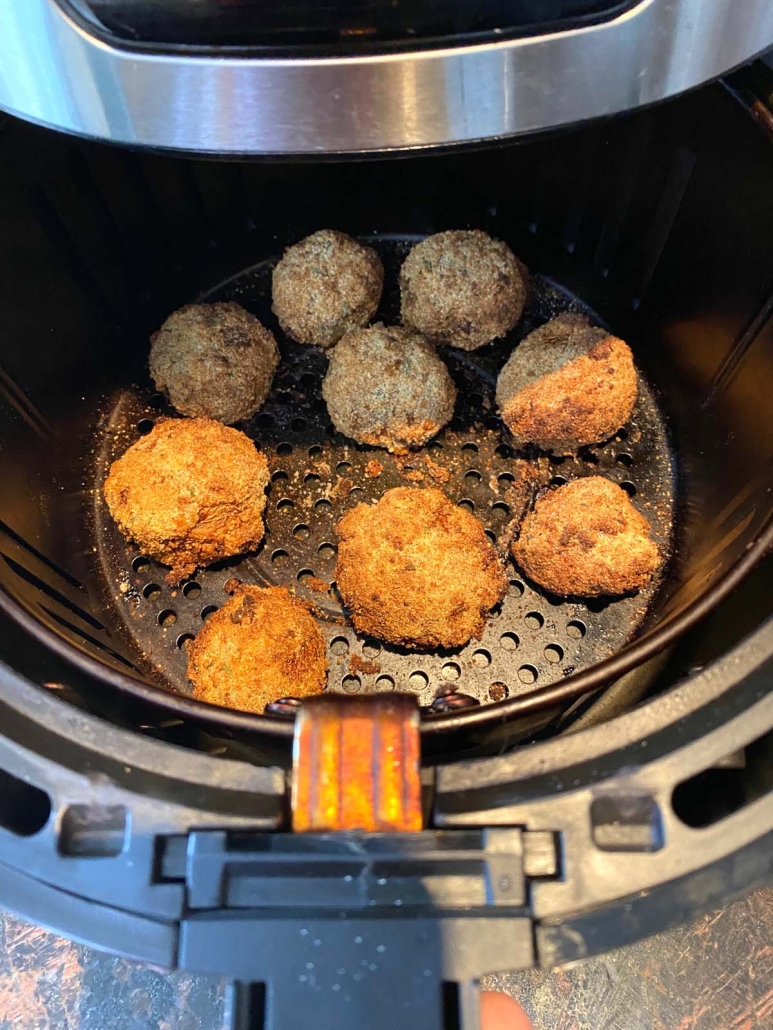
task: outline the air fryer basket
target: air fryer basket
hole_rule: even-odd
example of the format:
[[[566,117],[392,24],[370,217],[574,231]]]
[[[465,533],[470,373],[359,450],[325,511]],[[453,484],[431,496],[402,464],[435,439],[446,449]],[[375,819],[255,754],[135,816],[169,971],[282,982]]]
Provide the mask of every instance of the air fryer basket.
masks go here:
[[[770,144],[729,94],[716,85],[662,108],[554,137],[476,152],[341,164],[217,163],[132,153],[64,139],[9,119],[0,142],[0,291],[4,316],[0,344],[0,603],[49,647],[67,655],[82,674],[72,689],[76,701],[117,716],[137,701],[156,710],[156,726],[182,719],[240,739],[290,738],[291,721],[208,708],[167,687],[185,688],[185,645],[232,577],[289,582],[323,610],[335,690],[412,689],[430,710],[422,724],[426,740],[476,724],[476,741],[501,735],[505,715],[511,739],[660,650],[725,593],[766,546],[773,453],[773,426],[766,416],[772,360],[773,208],[765,202],[773,167]],[[672,553],[665,579],[650,596],[583,606],[543,596],[511,569],[512,591],[484,639],[459,653],[415,659],[358,639],[343,625],[332,579],[334,515],[358,500],[410,479],[429,484],[440,465],[451,497],[474,508],[503,545],[518,468],[490,404],[493,373],[513,340],[479,356],[452,356],[451,366],[467,397],[436,447],[406,465],[332,435],[318,393],[325,357],[283,342],[284,363],[267,407],[248,428],[273,460],[268,539],[257,557],[203,573],[174,593],[163,585],[163,571],[121,541],[99,500],[98,483],[109,461],[167,410],[150,389],[145,366],[149,334],[176,305],[198,298],[237,298],[272,324],[267,301],[267,262],[288,242],[325,225],[377,241],[393,273],[407,241],[449,227],[477,226],[505,239],[538,276],[527,327],[568,306],[585,305],[632,345],[643,376],[642,400],[626,433],[563,464],[541,462],[541,482],[599,471],[627,485]],[[363,465],[374,457],[385,466],[380,478],[365,477]],[[393,295],[383,313],[394,316]]]

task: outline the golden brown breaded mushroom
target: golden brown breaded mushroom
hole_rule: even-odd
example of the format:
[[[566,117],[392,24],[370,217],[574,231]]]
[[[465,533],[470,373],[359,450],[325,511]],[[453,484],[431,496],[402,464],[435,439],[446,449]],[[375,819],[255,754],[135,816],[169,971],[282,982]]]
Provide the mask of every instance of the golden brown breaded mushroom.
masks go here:
[[[516,348],[499,374],[496,393],[497,404],[517,446],[533,444],[543,450],[563,455],[575,452],[579,447],[607,439],[630,418],[638,394],[637,379],[631,351],[625,342],[590,324],[583,314],[563,313],[529,334]]]
[[[194,686],[194,697],[207,702],[246,711],[262,713],[267,703],[289,696],[300,698],[321,692],[326,684],[327,664],[324,639],[315,621],[304,604],[283,588],[240,585],[225,606],[210,616],[189,649],[188,676]]]
[[[563,596],[591,597],[626,594],[641,589],[655,576],[663,563],[659,548],[652,539],[650,523],[634,506],[622,488],[601,476],[589,476],[572,481],[550,492],[537,501],[534,509],[523,521],[518,538],[512,545],[513,557],[521,569],[536,583],[552,593]]]
[[[488,612],[504,597],[508,584],[504,569],[478,518],[453,504],[439,490],[399,487],[387,491],[375,505],[359,504],[342,518],[336,527],[339,543],[336,573],[338,587],[358,631],[391,643],[422,650],[459,647],[482,634]]]
[[[430,343],[420,333],[401,327],[388,327],[379,324],[347,333],[331,352],[329,367],[321,389],[331,418],[338,430],[360,443],[387,448],[392,451],[409,447],[420,447],[435,435],[452,417],[456,396],[456,390],[447,368]]]
[[[187,416],[210,418],[229,424],[248,418],[261,407],[268,394],[280,357],[273,335],[257,319],[237,303],[221,303],[188,305],[174,312],[151,338],[149,363],[151,375],[158,389],[165,392],[176,410]]]
[[[300,343],[317,345],[324,348],[333,346],[347,331],[365,326],[376,313],[381,296],[384,275],[382,263],[375,251],[343,233],[332,230],[320,230],[287,249],[274,270],[272,280],[273,310],[286,334]]]
[[[491,341],[505,335],[520,320],[528,295],[528,272],[506,244],[479,230],[453,230],[432,235],[412,248],[400,270],[401,310],[403,322],[428,336],[433,342],[451,345],[466,350],[474,350]]]
[[[146,555],[172,567],[167,579],[173,585],[202,566],[255,549],[265,534],[263,518],[269,474],[266,458],[243,433],[209,419],[177,419],[159,422],[149,434],[136,442],[112,465],[104,485],[104,498],[123,535],[135,541]]]

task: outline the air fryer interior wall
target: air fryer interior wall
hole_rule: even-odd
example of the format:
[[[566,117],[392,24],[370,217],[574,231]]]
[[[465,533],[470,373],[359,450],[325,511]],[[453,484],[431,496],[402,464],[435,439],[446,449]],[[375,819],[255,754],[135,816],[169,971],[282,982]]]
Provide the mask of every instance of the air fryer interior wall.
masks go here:
[[[483,150],[347,163],[219,163],[136,153],[68,139],[7,119],[0,140],[0,297],[4,314],[0,356],[0,586],[56,636],[118,673],[132,673],[137,663],[102,601],[88,515],[96,421],[115,388],[146,380],[147,338],[169,312],[219,281],[319,227],[332,226],[354,234],[423,234],[451,227],[477,226],[505,239],[533,271],[548,275],[587,301],[630,343],[666,414],[677,460],[678,532],[669,576],[648,622],[660,626],[719,584],[757,537],[770,515],[773,426],[766,415],[773,369],[772,285],[773,208],[765,202],[773,172],[773,150],[742,107],[718,85],[659,108],[551,137]],[[97,702],[103,712],[119,702],[109,693]]]

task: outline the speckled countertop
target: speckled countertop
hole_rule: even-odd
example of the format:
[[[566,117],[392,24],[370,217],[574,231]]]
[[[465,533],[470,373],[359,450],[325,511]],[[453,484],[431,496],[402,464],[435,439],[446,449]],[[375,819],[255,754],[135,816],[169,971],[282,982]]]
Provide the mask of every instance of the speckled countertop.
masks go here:
[[[488,977],[486,986],[513,993],[530,1013],[537,1030],[773,1030],[773,888],[755,893],[706,917],[597,959],[555,973],[532,971]],[[224,983],[178,973],[170,975],[104,955],[8,917],[0,917],[0,1030],[221,1030],[225,1025],[229,991]]]

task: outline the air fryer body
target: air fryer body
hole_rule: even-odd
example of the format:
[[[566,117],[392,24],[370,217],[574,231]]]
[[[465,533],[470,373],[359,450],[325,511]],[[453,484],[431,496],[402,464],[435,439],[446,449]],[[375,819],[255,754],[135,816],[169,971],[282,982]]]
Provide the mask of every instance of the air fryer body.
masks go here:
[[[0,133],[0,824],[0,903],[23,916],[98,946],[158,964],[226,975],[244,983],[233,1026],[320,1026],[475,1026],[475,982],[484,972],[573,961],[647,934],[769,878],[773,827],[773,634],[769,591],[773,446],[769,400],[773,354],[773,120],[770,71],[762,63],[663,104],[638,110],[724,73],[773,40],[773,16],[767,3],[518,4],[505,33],[497,5],[482,5],[475,24],[390,15],[371,18],[376,37],[362,43],[366,14],[347,7],[348,23],[314,24],[299,41],[282,21],[252,19],[253,6],[201,3],[194,22],[177,3],[0,1],[0,105],[41,125],[8,116]],[[423,713],[423,833],[288,834],[293,718],[251,716],[201,705],[169,685],[194,628],[211,608],[206,594],[168,591],[143,555],[103,547],[97,476],[110,435],[135,438],[161,410],[146,378],[147,336],[184,302],[246,289],[261,317],[272,318],[258,285],[287,242],[330,225],[390,248],[448,227],[479,227],[505,239],[557,296],[576,298],[631,344],[664,424],[663,492],[675,506],[668,573],[635,634],[611,655],[602,648],[613,617],[603,604],[581,611],[549,598],[519,633],[541,658],[512,658],[512,678],[480,705]],[[293,370],[285,348],[285,369],[270,408],[273,519],[289,519],[285,557],[302,590],[305,567],[293,538],[331,546],[280,490],[290,455],[316,490],[310,459],[334,444],[313,384],[317,360]],[[601,469],[641,497],[636,441],[621,436],[609,449],[551,469],[556,478]],[[502,505],[471,428],[464,425],[469,501],[481,513]],[[515,636],[503,626],[466,665],[457,658],[458,692],[498,663]],[[443,669],[418,662],[415,670],[433,690]],[[491,138],[487,145],[423,153],[423,148]],[[141,650],[145,638],[166,649],[166,665]],[[132,632],[126,602],[153,633]],[[342,663],[334,690],[351,689],[350,667]],[[575,670],[572,655],[599,657]]]

